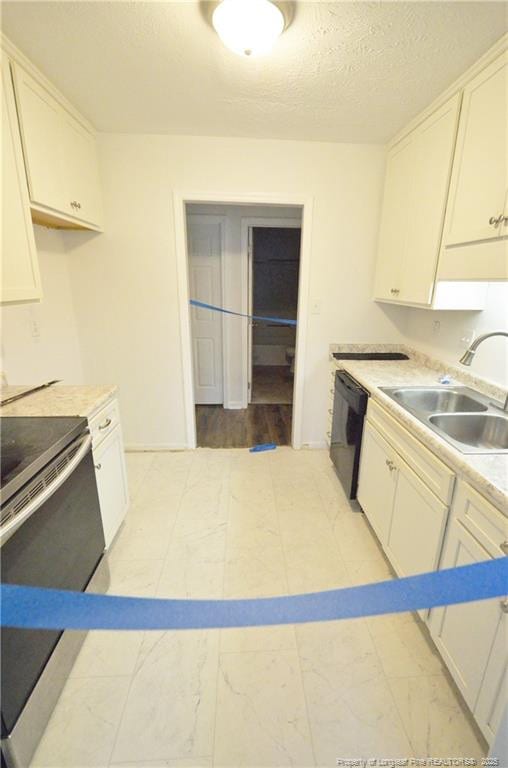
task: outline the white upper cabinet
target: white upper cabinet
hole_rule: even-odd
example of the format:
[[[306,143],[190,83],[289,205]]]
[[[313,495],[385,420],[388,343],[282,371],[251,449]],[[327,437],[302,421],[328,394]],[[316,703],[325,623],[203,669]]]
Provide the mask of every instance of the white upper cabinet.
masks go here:
[[[102,220],[101,207],[101,194],[95,140],[94,134],[56,98],[54,94],[16,62],[13,71],[16,97],[32,211],[34,221],[65,227],[79,227],[100,229]]]
[[[485,281],[508,280],[508,56],[506,36],[450,89],[448,100],[444,94],[435,109],[431,106],[391,143],[388,155],[381,220],[374,296],[375,300],[434,309],[483,309],[485,302]]]
[[[409,137],[397,144],[388,154],[385,181],[381,225],[379,239],[375,289],[375,298],[395,300],[399,299],[402,281],[404,257],[407,249],[407,243],[410,224],[410,185],[411,181],[412,143]]]
[[[34,235],[30,212],[27,186],[9,62],[3,55],[1,61],[2,115],[1,167],[2,185],[1,228],[1,251],[2,273],[0,299],[2,303],[22,301],[38,301],[42,294]]]
[[[431,304],[442,233],[460,105],[460,95],[457,94],[432,114],[403,139],[390,149],[387,164],[374,295],[376,299],[426,306]]]
[[[504,219],[507,189],[508,107],[508,53],[505,53],[485,69],[465,87],[462,111],[450,192],[449,208],[445,237],[446,246],[496,238],[508,234],[508,220]]]

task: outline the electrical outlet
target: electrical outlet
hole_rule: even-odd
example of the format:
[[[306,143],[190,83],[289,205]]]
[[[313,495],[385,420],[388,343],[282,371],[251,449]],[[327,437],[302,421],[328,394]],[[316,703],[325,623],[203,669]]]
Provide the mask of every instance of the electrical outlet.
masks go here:
[[[311,307],[311,314],[315,315],[319,315],[321,312],[321,302],[322,301],[316,300],[312,302]]]
[[[433,335],[437,335],[440,333],[441,325],[439,320],[434,320],[432,326],[432,331]]]

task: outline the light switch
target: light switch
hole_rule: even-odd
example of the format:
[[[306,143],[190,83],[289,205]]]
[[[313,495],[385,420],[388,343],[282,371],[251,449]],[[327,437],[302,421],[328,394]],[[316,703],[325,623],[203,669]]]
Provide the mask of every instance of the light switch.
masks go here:
[[[321,302],[320,300],[316,300],[312,302],[311,307],[311,314],[315,315],[319,315],[321,312]]]

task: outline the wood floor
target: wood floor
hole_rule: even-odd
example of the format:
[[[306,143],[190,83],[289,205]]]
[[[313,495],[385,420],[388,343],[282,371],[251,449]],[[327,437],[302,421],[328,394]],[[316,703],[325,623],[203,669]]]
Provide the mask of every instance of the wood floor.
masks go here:
[[[279,446],[291,444],[292,405],[268,404],[251,404],[247,409],[231,410],[225,410],[222,405],[196,405],[197,444],[199,447],[220,448],[241,448],[250,447],[258,444],[273,442]]]
[[[293,386],[294,378],[290,370],[289,366],[253,366],[252,389],[252,403],[271,404],[291,404],[293,400]]]

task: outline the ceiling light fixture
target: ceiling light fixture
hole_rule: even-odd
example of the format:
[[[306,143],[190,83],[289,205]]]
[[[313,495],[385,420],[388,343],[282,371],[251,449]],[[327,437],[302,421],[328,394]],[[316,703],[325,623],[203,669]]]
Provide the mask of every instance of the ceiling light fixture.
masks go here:
[[[212,22],[215,29],[224,44],[237,54],[244,56],[256,56],[265,54],[269,52],[284,29],[285,21],[282,11],[271,0],[222,0],[213,12]]]

